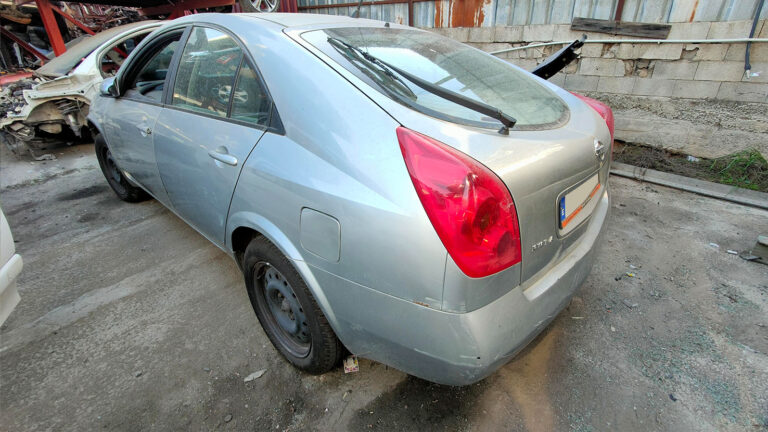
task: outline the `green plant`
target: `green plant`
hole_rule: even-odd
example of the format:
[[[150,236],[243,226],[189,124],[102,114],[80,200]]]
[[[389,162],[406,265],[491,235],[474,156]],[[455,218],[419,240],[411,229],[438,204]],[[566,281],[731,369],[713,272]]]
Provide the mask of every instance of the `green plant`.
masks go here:
[[[716,175],[718,182],[754,190],[768,191],[768,163],[764,157],[756,149],[750,149],[712,160],[709,169],[712,173]]]

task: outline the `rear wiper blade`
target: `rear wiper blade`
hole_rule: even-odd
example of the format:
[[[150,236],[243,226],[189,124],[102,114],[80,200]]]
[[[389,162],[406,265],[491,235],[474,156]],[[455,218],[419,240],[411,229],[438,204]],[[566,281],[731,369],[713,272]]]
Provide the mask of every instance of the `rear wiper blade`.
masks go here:
[[[416,99],[417,97],[404,81],[390,69],[368,59],[364,56],[364,52],[354,49],[357,48],[336,38],[329,37],[328,42],[338,51],[345,56],[357,66],[361,68],[365,67],[371,74],[375,74],[377,79],[390,79],[392,88],[386,86],[385,90],[401,93],[408,98]],[[362,71],[372,78],[373,77],[365,71]]]
[[[516,119],[504,113],[499,109],[490,105],[480,102],[434,84],[409,73],[378,58],[359,48],[337,38],[329,37],[328,42],[334,44],[340,44],[347,48],[356,52],[369,62],[374,64],[383,69],[394,71],[398,74],[419,87],[444,99],[464,107],[496,119],[501,122],[503,126],[499,129],[499,133],[505,135],[509,135],[509,129],[515,125]]]

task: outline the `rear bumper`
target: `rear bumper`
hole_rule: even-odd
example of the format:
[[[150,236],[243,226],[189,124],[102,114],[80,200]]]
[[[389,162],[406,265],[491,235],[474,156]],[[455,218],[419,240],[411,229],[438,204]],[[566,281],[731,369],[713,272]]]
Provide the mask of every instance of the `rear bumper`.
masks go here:
[[[428,308],[378,292],[314,268],[313,272],[320,286],[335,288],[323,290],[333,308],[332,321],[340,339],[353,353],[390,365],[410,374],[438,383],[452,385],[468,385],[483,379],[507,362],[547,326],[568,303],[591,270],[596,244],[601,236],[610,207],[609,195],[605,192],[593,213],[583,236],[556,264],[543,272],[533,283],[518,287],[485,306],[467,313],[450,313]]]

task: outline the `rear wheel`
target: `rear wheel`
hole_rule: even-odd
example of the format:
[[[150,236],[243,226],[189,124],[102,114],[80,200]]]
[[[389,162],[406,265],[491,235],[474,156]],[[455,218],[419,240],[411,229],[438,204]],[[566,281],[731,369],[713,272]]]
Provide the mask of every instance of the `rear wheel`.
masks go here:
[[[133,185],[127,180],[118,166],[102,135],[98,133],[94,138],[94,145],[97,157],[101,170],[112,189],[121,200],[128,202],[138,202],[146,200],[151,197],[142,189]]]
[[[243,259],[243,270],[250,300],[261,325],[272,343],[286,359],[300,369],[313,374],[321,374],[329,371],[337,365],[343,353],[343,347],[333,331],[302,278],[290,262],[275,245],[263,238],[256,238],[247,246]]]
[[[240,0],[240,5],[243,12],[275,12],[279,8],[280,0]]]

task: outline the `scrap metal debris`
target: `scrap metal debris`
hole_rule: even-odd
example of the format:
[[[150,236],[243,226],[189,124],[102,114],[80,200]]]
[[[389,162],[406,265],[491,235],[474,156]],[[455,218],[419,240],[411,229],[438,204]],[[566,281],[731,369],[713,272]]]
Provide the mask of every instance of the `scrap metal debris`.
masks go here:
[[[64,131],[64,126],[71,130],[76,137],[80,137],[87,111],[81,112],[85,104],[81,101],[69,99],[62,99],[36,104],[30,107],[30,100],[24,95],[33,91],[39,85],[48,81],[38,77],[19,80],[6,85],[0,89],[0,143],[5,144],[17,157],[26,151],[36,160],[51,160],[56,158],[50,154],[37,155],[36,150],[44,149],[51,138],[60,134]]]
[[[344,367],[344,371],[345,373],[349,373],[358,372],[359,370],[359,366],[357,357],[355,355],[351,355],[344,359],[343,363]]]
[[[262,369],[252,373],[246,377],[244,378],[244,382],[249,382],[262,377],[266,372],[268,370],[264,369]]]

